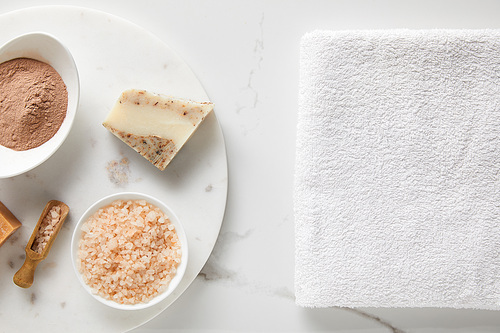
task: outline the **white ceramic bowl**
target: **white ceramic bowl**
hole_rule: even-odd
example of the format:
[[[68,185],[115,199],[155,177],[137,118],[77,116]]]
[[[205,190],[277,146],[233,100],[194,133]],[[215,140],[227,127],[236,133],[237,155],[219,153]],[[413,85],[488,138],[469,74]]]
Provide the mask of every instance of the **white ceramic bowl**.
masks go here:
[[[170,208],[162,202],[151,196],[139,193],[129,192],[123,192],[104,197],[95,203],[83,214],[75,228],[72,238],[71,247],[71,254],[74,269],[78,279],[81,283],[85,290],[97,300],[104,304],[117,309],[126,310],[137,310],[147,308],[160,302],[170,295],[179,284],[182,279],[186,269],[188,257],[188,248],[187,239],[181,223],[178,218]],[[180,263],[175,276],[171,281],[166,291],[158,295],[147,303],[140,303],[131,305],[127,304],[121,304],[104,298],[98,295],[93,293],[91,288],[85,283],[77,267],[78,252],[79,242],[82,236],[82,232],[81,227],[86,220],[100,208],[108,205],[117,199],[128,200],[132,200],[143,199],[161,209],[167,215],[174,226],[180,241],[182,254]]]
[[[41,61],[49,64],[57,71],[63,80],[67,88],[68,94],[68,106],[66,116],[61,126],[58,131],[50,140],[38,147],[24,151],[16,151],[0,145],[0,178],[5,178],[15,176],[30,170],[39,165],[50,157],[62,144],[69,133],[73,123],[78,105],[80,90],[79,78],[77,68],[73,58],[70,52],[60,41],[50,34],[39,32],[35,32],[22,35],[4,44],[0,49],[0,63],[16,58],[25,57]]]

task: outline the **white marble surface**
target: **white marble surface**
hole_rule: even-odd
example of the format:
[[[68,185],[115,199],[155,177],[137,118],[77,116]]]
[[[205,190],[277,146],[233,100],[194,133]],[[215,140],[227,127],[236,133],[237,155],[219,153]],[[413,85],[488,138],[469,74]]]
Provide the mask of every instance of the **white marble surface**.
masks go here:
[[[120,16],[145,28],[166,42],[179,53],[195,72],[211,98],[222,111],[218,115],[226,140],[229,168],[229,189],[225,218],[214,251],[199,276],[176,302],[151,321],[133,331],[137,333],[167,332],[274,332],[281,331],[312,332],[327,331],[346,332],[500,332],[500,316],[498,312],[490,311],[434,309],[302,309],[294,304],[293,288],[294,260],[293,208],[292,203],[294,153],[298,82],[298,47],[300,38],[305,32],[315,29],[433,28],[499,28],[500,1],[375,1],[369,0],[347,1],[129,1],[46,1],[44,4],[71,4],[98,9]],[[1,3],[0,13],[39,4],[33,0]],[[4,270],[9,264],[0,262]]]

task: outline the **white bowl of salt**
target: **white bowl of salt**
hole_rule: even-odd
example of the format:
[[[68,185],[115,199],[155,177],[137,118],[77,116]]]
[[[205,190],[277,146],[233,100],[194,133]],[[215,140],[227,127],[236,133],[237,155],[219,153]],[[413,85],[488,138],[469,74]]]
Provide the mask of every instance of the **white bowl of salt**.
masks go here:
[[[41,32],[34,32],[19,36],[4,44],[0,50],[0,178],[12,177],[28,171],[36,167],[53,155],[62,144],[70,132],[78,106],[80,85],[77,67],[71,54],[65,45],[54,36]]]

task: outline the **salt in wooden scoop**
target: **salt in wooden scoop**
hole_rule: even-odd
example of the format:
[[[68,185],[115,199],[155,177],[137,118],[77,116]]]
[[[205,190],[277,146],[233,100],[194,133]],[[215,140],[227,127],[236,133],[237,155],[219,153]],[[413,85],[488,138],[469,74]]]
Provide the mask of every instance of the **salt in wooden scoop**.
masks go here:
[[[31,236],[25,249],[26,257],[24,264],[16,273],[13,279],[15,284],[24,288],[29,288],[33,283],[35,270],[38,264],[47,257],[51,247],[69,212],[69,207],[61,201],[51,200],[46,205]]]

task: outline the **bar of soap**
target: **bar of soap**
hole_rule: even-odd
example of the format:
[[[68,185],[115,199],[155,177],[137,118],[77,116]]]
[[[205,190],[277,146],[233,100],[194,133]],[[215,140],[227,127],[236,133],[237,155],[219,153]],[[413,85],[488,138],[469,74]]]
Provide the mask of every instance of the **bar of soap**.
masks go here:
[[[20,221],[14,216],[2,202],[0,202],[0,246],[22,225]]]
[[[204,119],[213,109],[213,104],[209,102],[198,102],[150,93],[144,90],[131,89],[123,92],[103,123],[108,130],[148,160],[160,170],[164,170],[177,153],[193,134]]]

